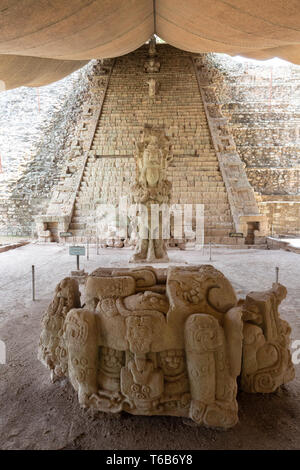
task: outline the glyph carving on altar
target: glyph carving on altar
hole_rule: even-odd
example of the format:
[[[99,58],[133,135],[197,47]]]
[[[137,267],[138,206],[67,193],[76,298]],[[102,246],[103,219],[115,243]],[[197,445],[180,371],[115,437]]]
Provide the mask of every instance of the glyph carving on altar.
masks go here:
[[[50,369],[52,381],[67,376],[78,394],[79,403],[84,407],[114,413],[125,411],[132,414],[155,415],[168,415],[188,417],[198,424],[225,429],[234,426],[238,422],[237,380],[239,376],[241,389],[251,393],[257,392],[270,393],[294,378],[294,370],[289,349],[290,328],[286,322],[280,319],[278,306],[287,293],[285,287],[275,283],[269,291],[249,293],[245,300],[237,300],[235,292],[228,279],[210,264],[190,267],[170,267],[166,269],[155,269],[151,267],[131,268],[99,268],[87,278],[85,290],[85,305],[81,308],[77,281],[67,278],[58,284],[53,300],[43,318],[38,357]]]

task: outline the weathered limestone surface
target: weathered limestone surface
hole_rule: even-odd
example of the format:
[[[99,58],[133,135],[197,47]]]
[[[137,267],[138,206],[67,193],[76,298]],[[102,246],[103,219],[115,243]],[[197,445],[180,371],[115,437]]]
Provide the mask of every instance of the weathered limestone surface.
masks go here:
[[[216,91],[218,79],[218,73],[215,68],[210,67],[205,54],[193,60],[194,62],[200,91],[203,98],[205,110],[215,148],[218,158],[222,175],[225,183],[236,232],[243,233],[247,244],[252,240],[256,243],[260,240],[263,241],[268,231],[267,222],[265,216],[261,215],[255,198],[254,191],[249,182],[245,170],[245,165],[241,160],[237,151],[234,139],[229,127],[228,122],[221,109],[220,100]]]
[[[52,85],[38,89],[23,88],[0,94],[0,155],[1,159],[0,182],[0,235],[31,235],[34,225],[34,217],[46,210],[53,189],[59,182],[70,153],[71,144],[80,122],[83,102],[87,99],[91,76],[93,75],[93,61],[90,65],[59,82]]]
[[[267,215],[269,223],[271,235],[286,235],[290,234],[299,236],[300,232],[300,195],[270,195],[258,194],[257,199],[261,212]]]
[[[77,196],[70,230],[79,241],[87,237],[95,238],[97,234],[97,224],[99,220],[97,208],[100,203],[118,205],[120,198],[130,194],[130,188],[134,182],[135,170],[134,158],[135,142],[139,140],[140,134],[146,123],[163,129],[170,140],[174,159],[168,170],[168,179],[172,182],[171,204],[204,204],[205,242],[232,243],[232,239],[227,236],[233,229],[230,209],[216,154],[211,141],[210,134],[190,54],[162,44],[156,46],[158,55],[154,58],[161,64],[159,73],[145,73],[144,65],[149,53],[147,45],[126,56],[117,58],[113,69],[92,147],[93,155],[89,156]],[[159,92],[154,100],[150,99],[146,82],[152,78],[160,82]]]
[[[65,231],[69,221],[76,240],[96,236],[99,203],[118,205],[120,196],[128,195],[134,180],[134,145],[145,123],[164,128],[173,146],[174,160],[168,171],[168,178],[172,183],[171,203],[205,203],[205,242],[232,243],[228,235],[233,229],[232,216],[216,153],[211,141],[203,106],[190,59],[193,55],[166,45],[158,45],[151,58],[161,63],[159,72],[145,73],[144,64],[150,57],[146,46],[129,55],[118,58],[114,67],[92,146],[92,152],[87,152],[90,129],[95,128],[94,111],[98,106],[103,89],[102,76],[100,82],[90,80],[95,70],[83,76],[83,81],[71,78],[40,90],[41,121],[35,119],[39,106],[37,90],[24,89],[1,94],[0,153],[4,172],[0,174],[0,234],[31,234],[35,215],[52,215],[51,230]],[[237,64],[231,58],[218,54],[207,54],[206,61],[216,72],[214,95],[218,98],[221,113],[227,118],[229,133],[233,138],[237,154],[246,166],[244,170],[254,190],[260,212],[267,216],[269,233],[300,234],[299,175],[299,68],[289,65],[270,67],[265,65]],[[25,101],[24,110],[14,135],[10,133],[8,125],[17,110]],[[153,80],[161,86],[154,98],[149,96],[149,80],[154,85]],[[40,217],[38,231],[45,232],[44,219]],[[204,99],[209,104],[210,90],[206,87]],[[51,112],[51,117],[46,122],[44,111]],[[52,201],[47,212],[46,207],[53,195]],[[82,100],[86,105],[80,111]]]
[[[279,284],[273,284],[272,289],[265,292],[252,292],[248,294],[242,307],[244,323],[243,336],[243,361],[241,379],[241,386],[244,391],[251,392],[269,393],[275,391],[280,385],[294,379],[294,370],[291,361],[290,353],[288,349],[289,344],[290,326],[286,321],[280,319],[278,312],[278,307],[281,302],[287,295],[287,289],[283,286]]]
[[[43,326],[39,347],[38,358],[51,370],[51,379],[67,376],[78,394],[79,403],[83,406],[107,412],[117,413],[123,410],[133,414],[186,416],[191,418],[195,423],[212,427],[229,428],[238,422],[237,377],[241,375],[241,387],[244,391],[270,393],[294,378],[294,373],[289,350],[289,325],[279,317],[278,306],[287,293],[284,286],[275,283],[270,291],[250,293],[244,301],[237,301],[236,295],[230,283],[221,272],[209,265],[189,267],[171,267],[166,270],[149,267],[126,269],[99,268],[87,278],[85,290],[85,306],[81,308],[77,283],[74,279],[66,278],[57,285],[54,298],[43,318]]]
[[[300,235],[300,207],[299,202],[300,188],[299,184],[300,178],[300,68],[286,63],[255,64],[251,62],[238,63],[230,58],[220,54],[207,54],[204,58],[210,69],[214,71],[214,80],[215,90],[222,112],[228,120],[228,127],[233,137],[238,154],[246,166],[245,170],[250,183],[255,191],[260,212],[267,216],[270,233],[278,234],[289,234]]]
[[[36,219],[36,225],[39,239],[45,241],[59,241],[59,232],[66,232],[70,224],[74,208],[77,192],[81,184],[84,172],[93,140],[96,128],[101,112],[113,63],[110,59],[94,64],[94,73],[91,79],[90,92],[90,99],[83,106],[81,120],[72,141],[70,153],[64,167],[59,183],[54,189],[50,203],[45,214],[39,215]]]

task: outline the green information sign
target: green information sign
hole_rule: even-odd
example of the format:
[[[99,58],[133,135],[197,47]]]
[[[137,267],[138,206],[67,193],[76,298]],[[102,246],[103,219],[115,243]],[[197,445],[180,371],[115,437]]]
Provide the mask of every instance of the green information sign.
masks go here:
[[[69,249],[69,253],[70,255],[83,256],[85,255],[85,247],[83,246],[70,246]]]
[[[229,232],[229,237],[236,237],[243,238],[244,236],[244,234],[242,233],[236,232],[238,233],[232,232],[230,234]]]

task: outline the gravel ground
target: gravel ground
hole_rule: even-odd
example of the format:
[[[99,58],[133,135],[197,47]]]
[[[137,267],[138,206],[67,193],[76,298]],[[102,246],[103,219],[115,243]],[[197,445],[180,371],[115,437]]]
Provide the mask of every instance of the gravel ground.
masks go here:
[[[125,413],[118,417],[83,410],[79,407],[75,393],[66,380],[51,385],[48,372],[36,358],[42,314],[51,300],[55,286],[59,280],[68,275],[76,265],[74,256],[69,256],[67,246],[32,244],[0,254],[0,288],[2,292],[0,308],[0,339],[7,344],[7,365],[0,365],[0,449],[165,449],[300,449],[300,365],[296,367],[296,379],[272,395],[252,395],[241,392],[238,397],[240,421],[236,427],[225,432],[187,425],[181,418],[132,416]],[[292,329],[292,340],[300,339],[300,255],[283,251],[213,249],[211,264],[222,271],[231,281],[240,298],[252,290],[262,290],[270,288],[275,279],[275,266],[280,268],[279,279],[288,289],[288,295],[281,305],[281,316],[290,322]],[[98,256],[94,247],[90,247],[90,260],[81,258],[81,266],[88,272],[100,266],[126,266],[132,251],[125,249],[117,250],[113,249],[101,250]],[[200,251],[170,251],[171,264],[208,264],[209,253]],[[31,267],[34,263],[36,270],[36,302],[31,301]]]

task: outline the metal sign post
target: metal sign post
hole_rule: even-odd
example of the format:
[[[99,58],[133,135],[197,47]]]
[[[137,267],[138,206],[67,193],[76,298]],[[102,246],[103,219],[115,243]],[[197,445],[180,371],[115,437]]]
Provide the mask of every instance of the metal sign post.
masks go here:
[[[66,238],[71,237],[74,235],[70,232],[60,232],[59,235],[60,238],[63,238],[64,242],[65,245],[66,242]]]
[[[35,301],[35,267],[36,266],[32,265],[32,300]]]
[[[74,235],[70,232],[60,232],[59,236],[60,234],[60,237],[64,238],[71,237]]]
[[[276,283],[280,282],[279,281],[279,267],[277,267],[275,268],[276,272]]]
[[[83,246],[70,246],[69,249],[69,255],[75,255],[76,257],[77,270],[79,271],[80,267],[79,266],[79,257],[85,255],[85,247]]]

